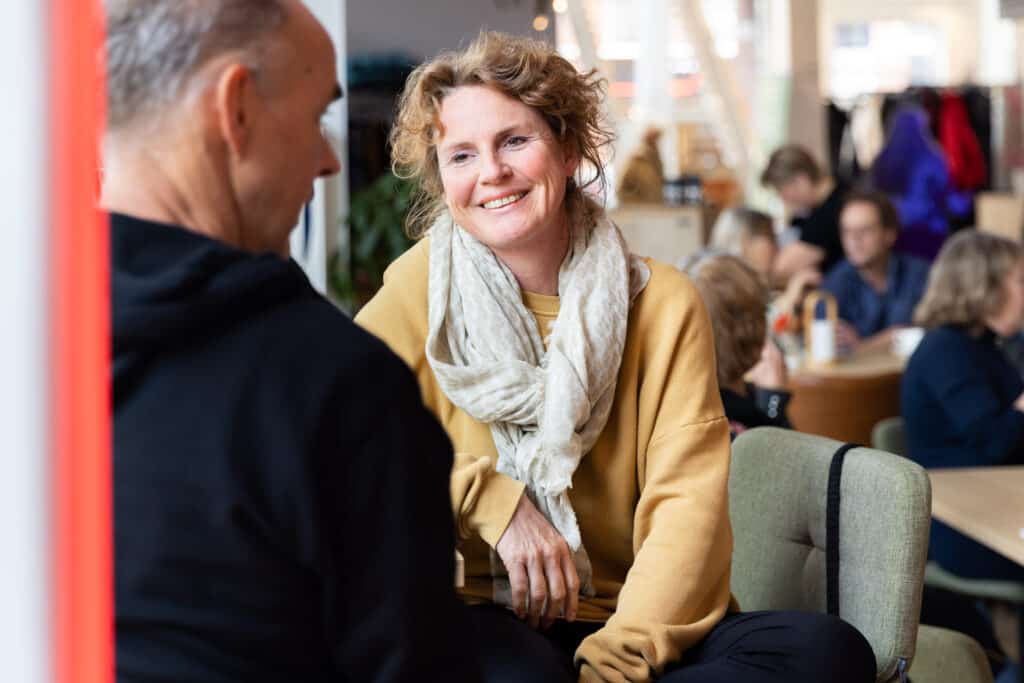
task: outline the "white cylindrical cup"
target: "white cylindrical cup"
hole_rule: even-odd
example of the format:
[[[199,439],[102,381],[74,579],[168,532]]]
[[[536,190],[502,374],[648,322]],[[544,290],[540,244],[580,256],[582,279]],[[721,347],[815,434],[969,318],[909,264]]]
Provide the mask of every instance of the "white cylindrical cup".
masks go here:
[[[835,327],[829,319],[816,319],[811,324],[811,361],[815,363],[828,363],[835,360],[836,354]]]

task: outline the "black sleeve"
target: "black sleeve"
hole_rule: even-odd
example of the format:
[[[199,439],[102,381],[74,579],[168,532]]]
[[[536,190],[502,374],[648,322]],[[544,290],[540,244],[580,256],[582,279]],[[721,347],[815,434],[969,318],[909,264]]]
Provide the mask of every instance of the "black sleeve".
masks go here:
[[[755,387],[754,392],[756,405],[768,418],[773,426],[791,428],[786,411],[791,398],[791,392],[773,390]]]
[[[842,188],[837,188],[829,196],[823,204],[815,208],[808,216],[797,223],[800,228],[800,241],[819,248],[825,252],[824,260],[820,266],[821,273],[826,273],[837,263],[843,259],[844,254],[840,237],[839,220],[844,193]]]
[[[454,589],[455,532],[449,490],[452,450],[446,434],[424,407],[412,374],[395,355],[381,349],[362,362],[339,388],[338,414],[324,419],[328,445],[318,486],[323,502],[327,625],[343,680],[377,683],[408,681],[445,681],[468,683],[480,680],[464,620],[466,616]],[[332,439],[338,448],[328,448]]]

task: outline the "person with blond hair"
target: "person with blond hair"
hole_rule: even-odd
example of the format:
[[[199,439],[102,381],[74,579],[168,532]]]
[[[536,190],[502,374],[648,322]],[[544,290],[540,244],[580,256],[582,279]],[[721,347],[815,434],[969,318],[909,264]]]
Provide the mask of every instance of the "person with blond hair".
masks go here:
[[[786,390],[787,374],[784,358],[778,346],[768,336],[765,312],[769,305],[768,294],[763,278],[741,259],[733,255],[708,251],[697,256],[684,269],[700,293],[708,311],[714,333],[718,381],[724,409],[733,436],[758,426],[790,427],[785,410],[792,395]]]
[[[593,73],[581,74],[547,43],[485,31],[465,50],[443,54],[417,68],[406,83],[391,139],[396,172],[418,182],[422,198],[412,214],[412,231],[424,238],[389,267],[382,290],[360,311],[358,322],[390,344],[416,373],[424,399],[450,433],[457,455],[450,487],[466,565],[463,597],[470,605],[478,637],[471,641],[488,681],[507,683],[543,681],[731,681],[873,681],[875,660],[864,638],[849,625],[821,614],[740,613],[730,595],[731,535],[728,517],[729,430],[717,389],[712,328],[696,288],[671,266],[631,255],[618,229],[583,189],[602,182],[603,151],[611,137],[601,119],[602,83]]]
[[[907,364],[902,383],[902,408],[909,456],[926,467],[961,467],[1024,464],[1024,381],[999,348],[999,340],[1019,332],[1024,322],[1024,251],[1019,244],[997,236],[968,229],[953,236],[944,244],[932,269],[925,294],[915,312],[915,322],[929,330]],[[932,559],[949,571],[965,577],[1024,581],[1024,569],[939,522],[933,522],[929,552]]]

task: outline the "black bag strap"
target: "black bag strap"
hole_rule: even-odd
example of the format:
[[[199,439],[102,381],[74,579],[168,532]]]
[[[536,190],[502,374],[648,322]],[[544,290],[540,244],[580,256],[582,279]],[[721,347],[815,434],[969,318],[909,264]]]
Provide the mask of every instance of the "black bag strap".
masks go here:
[[[826,509],[826,596],[828,614],[839,617],[839,581],[840,503],[840,486],[842,469],[847,452],[860,445],[852,443],[844,443],[832,456],[829,470]]]
[[[844,443],[834,454],[830,463],[826,507],[826,597],[828,614],[839,617],[839,587],[840,487],[842,470],[846,454],[851,450],[861,446],[853,443]],[[902,658],[897,661],[897,675],[900,683],[912,683],[908,675],[908,662]]]

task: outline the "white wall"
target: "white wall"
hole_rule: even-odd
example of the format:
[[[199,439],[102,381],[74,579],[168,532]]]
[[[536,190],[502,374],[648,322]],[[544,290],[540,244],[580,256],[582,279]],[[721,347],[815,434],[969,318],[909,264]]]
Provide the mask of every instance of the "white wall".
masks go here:
[[[829,92],[829,67],[828,60],[834,38],[834,27],[840,24],[853,24],[874,21],[909,21],[933,26],[944,39],[947,49],[944,64],[940,64],[935,85],[952,85],[975,80],[978,76],[982,60],[979,53],[982,43],[980,20],[982,0],[820,0],[820,44],[822,60],[822,92]]]
[[[532,0],[347,0],[347,45],[348,55],[400,51],[421,59],[433,56],[442,50],[456,48],[467,43],[483,28],[511,33],[526,34],[553,40],[553,27],[541,35],[533,31],[532,26],[536,3]]]
[[[41,683],[51,678],[50,602],[49,509],[48,373],[47,286],[48,229],[46,205],[47,112],[46,103],[46,3],[20,2],[5,4],[0,30],[0,87],[4,93],[17,93],[17,103],[0,110],[0,202],[10,225],[4,229],[4,247],[0,251],[0,309],[3,313],[4,332],[0,346],[0,460],[3,470],[0,480],[0,534],[5,560],[0,567],[0,662],[1,680],[23,683]]]
[[[331,105],[323,121],[325,132],[332,141],[341,164],[341,171],[333,177],[318,179],[315,183],[313,199],[291,236],[291,252],[296,261],[303,267],[313,286],[322,293],[328,294],[328,268],[331,256],[341,241],[341,247],[346,249],[346,232],[342,228],[349,206],[347,155],[347,139],[348,117],[347,100],[343,99]],[[306,4],[329,33],[336,49],[336,67],[340,84],[345,93],[349,89],[346,80],[346,4],[346,0],[306,0]],[[303,227],[307,216],[309,221],[308,239]]]

